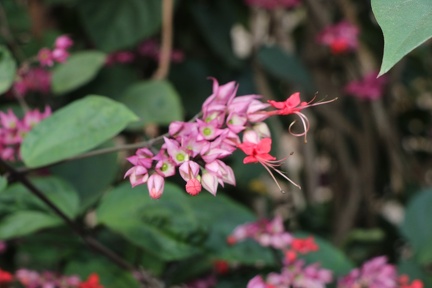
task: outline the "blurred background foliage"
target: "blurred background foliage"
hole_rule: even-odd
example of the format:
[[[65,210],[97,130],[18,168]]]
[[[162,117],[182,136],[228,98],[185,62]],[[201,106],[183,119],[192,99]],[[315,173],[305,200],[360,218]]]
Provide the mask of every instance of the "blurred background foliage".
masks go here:
[[[241,287],[261,269],[271,271],[278,265],[270,250],[248,241],[231,247],[224,240],[237,225],[260,218],[282,215],[293,231],[316,236],[321,250],[308,256],[307,261],[317,262],[341,275],[365,260],[377,255],[387,255],[401,271],[432,286],[432,225],[429,220],[432,203],[432,82],[431,78],[432,52],[430,45],[422,45],[388,72],[388,82],[379,99],[368,101],[345,94],[344,86],[378,69],[382,58],[383,38],[368,1],[304,1],[293,9],[264,10],[248,6],[241,0],[175,0],[173,47],[181,56],[172,58],[169,73],[165,79],[151,78],[158,66],[158,59],[141,52],[143,42],[151,40],[160,45],[161,25],[161,0],[2,0],[0,4],[0,40],[1,48],[0,87],[5,94],[0,99],[0,110],[21,109],[8,91],[11,67],[35,56],[42,47],[51,47],[57,35],[69,34],[75,42],[69,62],[52,68],[50,93],[27,93],[26,101],[30,107],[41,108],[48,104],[55,110],[87,95],[102,95],[125,104],[140,118],[119,135],[99,147],[138,142],[164,133],[170,121],[190,119],[199,112],[204,101],[211,93],[210,76],[222,83],[233,81],[239,82],[239,94],[261,94],[266,99],[284,100],[294,91],[300,91],[303,99],[338,98],[337,102],[307,110],[311,125],[307,145],[287,132],[292,119],[273,119],[269,121],[278,158],[288,157],[284,168],[292,179],[302,186],[302,191],[286,183],[284,187],[289,193],[281,194],[262,168],[254,165],[242,165],[242,153],[236,153],[227,161],[236,174],[237,186],[221,189],[216,197],[203,193],[195,198],[185,194],[179,178],[166,185],[163,197],[157,201],[150,199],[144,186],[132,189],[122,176],[129,165],[124,161],[127,152],[107,154],[60,164],[31,172],[31,180],[65,213],[126,260],[153,273],[171,285],[181,284],[213,272],[215,260],[226,260],[230,266],[229,273],[218,276],[218,287]],[[105,287],[138,287],[136,280],[103,257],[92,252],[43,204],[18,183],[6,185],[5,178],[0,177],[0,239],[5,240],[8,247],[0,257],[0,267],[11,271],[21,267],[87,276],[92,272],[98,272]],[[354,52],[335,55],[327,48],[317,43],[316,37],[325,27],[344,19],[354,24],[360,29],[360,44]],[[134,55],[133,61],[106,61],[118,51],[127,51]],[[59,131],[51,137],[62,137],[70,131]]]

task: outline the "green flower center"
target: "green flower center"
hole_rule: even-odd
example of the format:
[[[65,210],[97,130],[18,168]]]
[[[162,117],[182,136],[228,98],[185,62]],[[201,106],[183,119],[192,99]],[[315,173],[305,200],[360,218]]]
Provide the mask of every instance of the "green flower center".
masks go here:
[[[183,154],[177,154],[176,157],[177,161],[180,161],[178,162],[183,161],[185,160],[185,155]]]
[[[164,171],[168,170],[168,164],[164,163],[161,168],[162,169],[160,170],[166,172]]]
[[[207,136],[211,135],[212,134],[212,130],[209,128],[207,127],[203,129],[203,134]]]

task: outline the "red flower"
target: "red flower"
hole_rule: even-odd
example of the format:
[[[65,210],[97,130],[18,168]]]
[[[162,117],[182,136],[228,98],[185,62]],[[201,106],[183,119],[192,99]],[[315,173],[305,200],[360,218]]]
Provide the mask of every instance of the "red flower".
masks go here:
[[[272,142],[271,138],[263,138],[259,143],[255,144],[256,143],[245,142],[238,145],[239,148],[248,156],[244,158],[243,162],[244,164],[271,161],[272,161],[277,159],[269,154],[269,153],[271,149],[271,144]]]
[[[104,288],[99,282],[99,277],[96,273],[91,273],[86,281],[79,284],[79,288]]]
[[[0,269],[0,284],[2,284],[9,283],[13,281],[13,277],[12,274],[6,271],[4,271]]]
[[[335,101],[337,98],[331,100],[312,103],[315,98],[309,102],[305,102],[300,100],[300,94],[301,93],[297,92],[292,94],[289,98],[284,101],[278,102],[279,101],[268,100],[268,103],[272,106],[278,110],[270,111],[266,112],[268,116],[277,115],[283,115],[296,114],[300,119],[303,125],[304,132],[300,133],[294,133],[290,130],[295,123],[295,121],[291,123],[289,127],[289,131],[292,135],[297,136],[304,136],[306,142],[306,136],[309,129],[309,121],[307,117],[302,113],[300,111],[306,108],[318,105],[324,104]]]

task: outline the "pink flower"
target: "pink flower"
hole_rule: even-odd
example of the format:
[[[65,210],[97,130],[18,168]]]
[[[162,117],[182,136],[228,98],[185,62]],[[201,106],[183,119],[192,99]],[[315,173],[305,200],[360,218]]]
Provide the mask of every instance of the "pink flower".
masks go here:
[[[155,199],[159,199],[163,193],[164,187],[164,178],[157,173],[153,173],[148,179],[147,183],[148,187],[149,194],[151,198]]]
[[[292,8],[300,4],[301,0],[245,0],[245,3],[249,6],[253,6],[269,10],[273,10],[279,8]]]
[[[358,34],[359,32],[357,27],[353,25],[346,21],[342,21],[335,25],[326,27],[324,30],[319,33],[317,37],[317,41],[321,44],[330,48],[331,52],[336,55],[356,50],[358,45]]]
[[[383,91],[385,86],[387,82],[387,76],[382,76],[377,78],[378,73],[374,72],[367,75],[362,79],[358,81],[354,81],[349,83],[344,89],[347,94],[350,94],[362,100],[374,100],[378,99],[383,96]]]
[[[7,245],[5,241],[0,241],[0,254],[4,253],[6,251],[7,247]]]
[[[54,63],[54,59],[51,50],[47,48],[42,48],[38,53],[38,59],[42,67],[43,66],[52,66]]]
[[[69,49],[73,44],[73,40],[67,35],[62,35],[58,37],[57,38],[55,41],[55,45],[54,43],[55,48],[60,49]]]
[[[363,264],[362,268],[357,268],[353,270],[346,276],[341,279],[338,284],[338,288],[364,287],[375,288],[398,288],[397,279],[396,268],[392,265],[387,263],[387,258],[384,256],[380,257],[377,257],[370,260]]]
[[[57,48],[52,51],[52,56],[53,60],[54,60],[59,63],[63,63],[66,62],[69,56],[69,54],[67,50],[61,48]]]

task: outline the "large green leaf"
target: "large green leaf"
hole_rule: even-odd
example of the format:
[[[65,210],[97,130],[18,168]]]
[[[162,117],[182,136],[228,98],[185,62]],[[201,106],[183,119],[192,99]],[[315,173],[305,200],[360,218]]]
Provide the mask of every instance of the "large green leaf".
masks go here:
[[[406,211],[404,222],[401,226],[401,231],[408,240],[412,246],[416,255],[420,262],[424,263],[428,263],[432,262],[432,247],[430,244],[432,241],[432,226],[430,220],[430,209],[432,206],[432,189],[428,189],[418,193],[408,205]]]
[[[289,82],[296,86],[302,88],[306,92],[312,93],[316,91],[311,77],[299,58],[292,54],[289,54],[280,47],[276,45],[274,46],[263,46],[258,52],[258,60],[265,70],[275,77]]]
[[[30,181],[52,202],[63,212],[70,218],[74,218],[78,215],[79,209],[79,198],[77,193],[73,187],[68,183],[56,177],[47,177],[31,178]],[[6,203],[9,209],[4,212],[14,212],[22,210],[29,210],[42,211],[54,215],[51,209],[37,197],[32,194],[26,187],[19,183],[11,185],[6,189],[0,193],[0,202]]]
[[[7,186],[8,181],[7,180],[5,177],[1,176],[0,177],[0,192],[4,190]]]
[[[148,37],[155,33],[159,29],[161,22],[161,0],[124,0],[120,1],[116,0],[106,0],[102,1],[94,0],[81,0],[78,6],[78,10],[82,20],[84,27],[96,46],[103,51],[110,52],[135,45],[140,40]]]
[[[24,139],[21,149],[21,153],[24,163],[29,167],[38,167],[59,161],[86,151],[99,145],[112,137],[125,128],[128,123],[137,120],[136,116],[122,104],[101,96],[92,95],[76,101],[57,111],[34,127]]]
[[[146,81],[135,84],[125,91],[123,95],[118,100],[123,103],[135,113],[141,120],[130,125],[129,128],[134,129],[140,129],[144,125],[152,123],[163,125],[168,125],[169,123],[183,119],[183,109],[178,95],[170,83],[165,81]]]
[[[409,0],[372,0],[372,8],[376,18],[384,34],[384,54],[380,72],[380,75],[384,74],[400,60],[404,56],[424,42],[432,36],[432,4],[430,0],[419,0],[415,1]]]
[[[41,212],[33,211],[19,211],[6,217],[1,221],[0,226],[0,239],[8,239],[16,237],[23,236],[44,228],[48,228],[56,226],[61,224],[62,220],[55,216]]]
[[[165,260],[174,260],[183,258],[199,252],[196,241],[192,238],[200,227],[197,220],[188,203],[186,193],[176,186],[166,183],[163,196],[158,200],[154,200],[148,196],[147,188],[142,186],[132,189],[129,183],[124,183],[109,192],[102,200],[100,205],[97,210],[97,214],[98,222],[107,226],[114,231],[122,235],[127,239],[136,245],[157,256]]]
[[[66,63],[57,66],[54,70],[52,76],[52,89],[55,94],[63,94],[71,91],[87,83],[92,80],[103,66],[105,62],[106,56],[104,53],[96,51],[77,52],[71,56]]]
[[[8,90],[11,86],[14,81],[16,70],[16,64],[9,51],[6,47],[2,46],[0,46],[0,94],[1,94]]]
[[[232,246],[228,245],[226,239],[233,231],[238,226],[250,222],[256,221],[256,217],[248,210],[222,194],[215,197],[203,191],[200,195],[189,199],[190,204],[193,209],[197,219],[200,219],[200,223],[204,225],[209,234],[204,246],[209,250],[214,258],[250,265],[257,264],[267,265],[274,264],[274,260],[273,255],[269,249],[264,248],[253,241],[246,241]]]
[[[53,174],[61,177],[69,181],[76,189],[80,197],[80,204],[81,210],[87,209],[91,205],[100,198],[102,194],[115,179],[119,168],[117,161],[118,153],[110,153],[88,158],[86,158],[68,162],[53,166],[50,170]],[[96,148],[97,149],[101,149],[115,146],[112,140]]]
[[[314,263],[320,263],[321,266],[332,271],[336,276],[346,275],[350,270],[354,268],[353,264],[346,256],[342,251],[337,248],[327,241],[317,236],[313,235],[313,237],[319,248],[319,251],[309,253],[301,256],[301,258],[305,259],[307,263],[311,264]],[[294,236],[300,238],[304,238],[310,236],[309,234],[301,232],[293,234]]]

